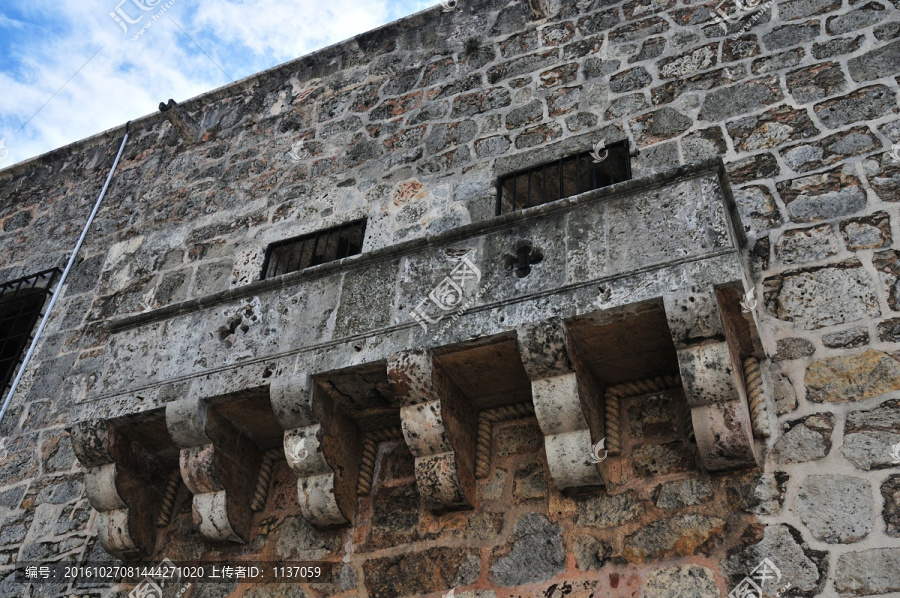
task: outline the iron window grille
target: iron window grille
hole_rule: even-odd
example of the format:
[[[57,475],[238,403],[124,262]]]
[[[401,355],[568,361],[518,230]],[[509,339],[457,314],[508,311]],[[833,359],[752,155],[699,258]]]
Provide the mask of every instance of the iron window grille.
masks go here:
[[[35,326],[43,315],[42,311],[48,297],[52,292],[53,286],[61,273],[59,269],[54,268],[39,273],[0,284],[0,398],[7,392],[26,349],[30,344]]]
[[[624,140],[605,147],[606,157],[598,163],[589,151],[581,153],[510,174],[500,178],[497,189],[496,211],[498,215],[547,203],[631,179],[631,167],[628,142]]]
[[[361,253],[366,225],[366,218],[306,235],[271,244],[267,249],[262,272],[262,279],[267,279]]]

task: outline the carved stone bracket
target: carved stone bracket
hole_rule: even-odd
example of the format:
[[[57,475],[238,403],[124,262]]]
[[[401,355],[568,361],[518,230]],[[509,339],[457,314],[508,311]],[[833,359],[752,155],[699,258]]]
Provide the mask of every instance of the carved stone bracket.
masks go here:
[[[475,506],[475,480],[476,414],[470,402],[440,367],[436,367],[430,351],[414,350],[394,355],[388,361],[388,378],[402,404],[401,415],[403,435],[415,459],[415,473],[418,490],[427,508],[437,511]]]
[[[746,392],[742,380],[742,365],[736,344],[729,336],[714,288],[686,290],[664,296],[665,311],[676,349],[686,400],[691,409],[693,426],[703,464],[709,472],[758,465]]]
[[[544,436],[546,453],[551,474],[558,489],[604,484],[597,465],[591,460],[593,437],[600,434],[597,389],[591,377],[579,364],[577,349],[569,346],[565,327],[561,320],[551,319],[533,325],[517,328],[519,350],[525,370],[531,382],[535,413]]]
[[[261,460],[260,450],[254,442],[203,400],[190,398],[168,403],[166,407],[166,421],[169,433],[180,448],[180,467],[185,484],[193,495],[193,519],[200,533],[209,540],[243,543],[249,539],[252,515],[251,504]]]
[[[142,558],[152,555],[156,538],[156,521],[171,468],[128,437],[109,421],[88,421],[75,424],[69,428],[75,454],[87,471],[85,478],[85,490],[89,503],[99,513],[96,521],[99,541],[106,551],[119,558]]]
[[[271,403],[277,418],[284,429],[284,449],[287,463],[298,476],[298,498],[302,515],[313,525],[323,527],[345,524],[352,521],[357,498],[356,489],[359,472],[359,461],[362,449],[361,433],[355,422],[341,410],[333,395],[334,391],[327,381],[316,384],[309,375],[302,374],[275,380],[270,389]]]

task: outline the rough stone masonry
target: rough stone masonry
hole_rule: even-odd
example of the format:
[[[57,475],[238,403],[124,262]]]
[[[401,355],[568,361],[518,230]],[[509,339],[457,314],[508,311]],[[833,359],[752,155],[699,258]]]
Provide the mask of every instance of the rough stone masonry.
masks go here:
[[[0,429],[0,596],[125,597],[136,587],[80,577],[56,583],[31,583],[12,571],[18,562],[109,564],[138,555],[145,561],[327,561],[335,566],[327,584],[259,584],[241,580],[192,585],[181,596],[389,598],[454,594],[457,598],[563,597],[710,598],[762,583],[768,596],[900,596],[900,302],[900,2],[884,0],[782,0],[725,28],[714,22],[717,7],[733,15],[739,6],[672,0],[463,1],[447,12],[439,6],[131,123],[131,136],[102,207]],[[0,171],[0,284],[64,265],[119,149],[125,126]],[[514,214],[495,217],[497,177],[591,149],[599,140],[629,142],[633,180]],[[270,243],[366,217],[363,254],[273,279],[259,280]],[[422,330],[408,314],[458,263],[469,254],[487,291],[463,287],[473,305],[440,334]],[[539,248],[544,258],[519,279],[503,265],[523,247]],[[614,437],[620,444],[597,464],[586,460],[598,439]],[[778,569],[763,581],[757,573],[765,558]],[[263,479],[263,506],[250,508]],[[368,469],[370,489],[356,485]],[[165,502],[171,517],[155,517]]]

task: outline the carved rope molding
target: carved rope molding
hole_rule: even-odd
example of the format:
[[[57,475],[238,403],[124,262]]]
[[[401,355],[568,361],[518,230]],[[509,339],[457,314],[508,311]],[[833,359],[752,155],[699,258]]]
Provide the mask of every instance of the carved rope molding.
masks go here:
[[[270,390],[270,397],[273,410],[284,431],[284,450],[288,465],[298,476],[298,499],[303,517],[312,525],[326,527],[345,524],[352,521],[356,506],[360,456],[362,451],[361,434],[355,422],[341,410],[328,391],[328,384],[315,385],[311,376],[306,373],[274,379]]]
[[[165,487],[171,469],[107,421],[88,421],[75,424],[69,428],[74,452],[82,465],[86,468],[85,489],[89,503],[98,513],[96,520],[98,539],[105,550],[116,557],[124,559],[147,557],[153,553],[156,537],[156,522],[163,499],[160,489]]]
[[[561,320],[553,319],[532,325],[517,328],[517,338],[523,364],[531,382],[534,410],[544,437],[545,450],[552,478],[558,489],[583,486],[604,485],[597,464],[590,460],[593,437],[601,437],[596,385],[585,368],[580,367],[576,348],[568,342],[565,327]]]
[[[676,349],[686,399],[691,411],[692,422],[702,462],[707,470],[716,471],[759,465],[759,457],[756,449],[746,391],[742,379],[742,363],[734,340],[725,325],[715,290],[709,287],[684,290],[664,296],[665,311]]]
[[[193,495],[192,508],[193,520],[201,535],[210,540],[243,543],[249,540],[252,512],[250,508],[262,457],[255,443],[223,417],[214,411],[204,399],[187,398],[169,403],[166,407],[166,422],[170,434],[180,449],[180,468],[185,484]]]
[[[418,490],[425,507],[437,511],[476,506],[475,472],[476,423],[477,416],[471,404],[441,368],[435,365],[430,350],[411,350],[394,355],[388,361],[388,378],[402,404],[401,411],[401,425],[404,437],[415,459],[415,475]]]

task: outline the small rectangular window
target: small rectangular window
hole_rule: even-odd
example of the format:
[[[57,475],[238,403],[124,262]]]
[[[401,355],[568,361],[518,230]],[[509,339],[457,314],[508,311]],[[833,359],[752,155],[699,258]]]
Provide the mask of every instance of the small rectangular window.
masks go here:
[[[365,231],[366,219],[360,220],[272,244],[268,247],[263,268],[262,279],[266,279],[347,257],[361,253]]]
[[[496,211],[498,215],[539,205],[631,179],[631,166],[627,139],[605,147],[599,154],[607,153],[600,162],[596,162],[593,154],[588,151],[504,176],[499,180]]]
[[[59,269],[51,269],[40,273],[0,284],[0,398],[4,395],[14,379],[17,367],[31,341],[33,331],[42,314],[42,310],[47,299],[52,292],[52,287],[60,273]]]

